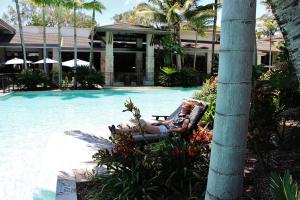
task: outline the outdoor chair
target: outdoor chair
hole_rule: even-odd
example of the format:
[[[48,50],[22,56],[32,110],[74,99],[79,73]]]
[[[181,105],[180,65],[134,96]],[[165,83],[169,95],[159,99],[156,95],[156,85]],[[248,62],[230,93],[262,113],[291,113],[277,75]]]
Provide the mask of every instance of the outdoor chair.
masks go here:
[[[187,133],[183,133],[181,137],[187,136],[190,133],[196,128],[198,123],[206,111],[208,107],[204,102],[197,100],[189,98],[185,100],[193,101],[196,105],[193,109],[190,115],[190,122],[187,131]],[[133,141],[137,144],[143,144],[156,142],[164,138],[172,137],[176,137],[179,135],[176,133],[170,133],[162,136],[162,135],[146,133],[143,134],[145,135],[139,134],[137,134],[133,135]],[[181,110],[181,104],[172,114],[168,116],[164,115],[153,115],[151,116],[155,118],[155,120],[159,120],[159,118],[170,119],[171,119],[178,114]]]

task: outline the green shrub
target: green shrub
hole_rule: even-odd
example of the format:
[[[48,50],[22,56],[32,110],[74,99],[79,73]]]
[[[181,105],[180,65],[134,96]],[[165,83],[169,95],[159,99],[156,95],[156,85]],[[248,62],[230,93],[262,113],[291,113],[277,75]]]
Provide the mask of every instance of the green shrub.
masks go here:
[[[203,85],[200,91],[196,92],[193,94],[193,98],[203,101],[208,105],[208,108],[201,120],[205,122],[210,124],[210,126],[213,126],[215,111],[216,105],[217,87],[217,78],[215,77],[211,77],[211,78],[206,80]]]
[[[194,132],[188,140],[172,139],[164,139],[157,143],[152,144],[148,144],[142,147],[134,144],[133,139],[132,132],[125,131],[112,135],[111,139],[113,147],[111,152],[104,149],[98,151],[93,157],[99,166],[107,166],[107,173],[98,175],[94,179],[94,186],[86,198],[89,199],[147,199],[199,199],[205,190],[207,175],[210,149],[209,144],[211,140],[211,134],[199,126],[199,130]],[[140,118],[139,109],[130,100],[125,103],[126,111],[131,111],[134,117],[134,121]]]
[[[104,78],[102,74],[93,69],[89,69],[88,67],[78,67],[75,74],[76,78],[76,81],[80,84],[82,88],[92,88],[96,86],[97,85],[103,85],[104,83]]]
[[[190,68],[184,68],[180,71],[181,77],[181,84],[183,87],[187,87],[200,85],[200,73],[196,70],[192,68],[188,67]]]
[[[162,86],[171,87],[175,86],[179,86],[181,82],[180,79],[180,74],[176,68],[172,67],[162,67],[161,70],[162,73],[161,74],[159,77],[159,82]]]
[[[46,88],[48,80],[47,75],[39,70],[31,69],[27,69],[22,72],[17,80],[17,84],[22,87],[23,87],[28,90],[35,90],[40,85]]]
[[[283,177],[275,173],[271,173],[271,189],[273,197],[274,200],[297,200],[298,198],[298,188],[297,184],[293,179],[288,170],[287,170],[284,175]]]

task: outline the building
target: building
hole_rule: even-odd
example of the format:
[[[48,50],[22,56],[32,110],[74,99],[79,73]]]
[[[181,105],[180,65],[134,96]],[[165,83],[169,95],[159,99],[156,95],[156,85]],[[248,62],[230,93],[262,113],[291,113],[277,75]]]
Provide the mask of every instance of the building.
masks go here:
[[[156,40],[164,35],[169,34],[169,32],[139,25],[123,24],[113,24],[104,26],[96,27],[96,31],[94,37],[94,67],[104,73],[106,85],[154,85],[154,73],[158,73],[161,62],[159,62],[159,50],[160,46],[156,44]],[[211,51],[212,31],[207,31],[205,36],[198,35],[198,42],[195,44],[196,33],[194,31],[184,30],[181,33],[182,46],[184,50],[184,57],[183,55],[184,66],[193,66],[193,57],[196,49],[197,61],[196,69],[204,73],[210,73],[212,69],[211,62]],[[12,27],[0,19],[0,60],[2,63],[6,60],[16,57],[22,58],[22,52],[18,27]],[[37,27],[27,26],[23,27],[25,44],[28,60],[35,61],[39,60],[43,58],[43,40],[42,27]],[[90,28],[77,28],[77,36],[78,58],[87,61],[89,60],[90,39]],[[70,60],[74,58],[73,27],[64,27],[62,30],[62,61]],[[57,28],[53,27],[46,27],[47,39],[47,51],[48,57],[58,61],[58,41]],[[268,65],[269,49],[270,49],[268,41],[262,40],[257,42],[257,50],[258,64],[264,64]],[[217,55],[219,52],[219,47],[220,33],[217,31],[215,50]],[[275,57],[279,51],[273,44],[272,49],[272,57]],[[54,71],[58,71],[58,64],[50,65],[50,70]]]

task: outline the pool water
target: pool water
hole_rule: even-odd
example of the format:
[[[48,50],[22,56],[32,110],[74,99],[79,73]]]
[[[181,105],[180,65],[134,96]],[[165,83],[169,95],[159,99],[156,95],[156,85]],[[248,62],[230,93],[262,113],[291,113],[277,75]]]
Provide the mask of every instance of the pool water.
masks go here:
[[[49,162],[55,162],[55,160],[48,160],[47,155],[51,138],[55,136],[63,135],[65,131],[72,130],[78,130],[107,138],[109,133],[106,125],[115,124],[121,121],[126,121],[131,118],[130,113],[123,113],[124,106],[124,102],[130,98],[140,108],[143,119],[150,119],[152,114],[169,114],[176,109],[184,97],[190,97],[198,88],[187,89],[183,88],[174,88],[172,89],[155,89],[111,90],[89,91],[44,92],[18,92],[6,96],[0,97],[0,200],[8,200],[55,199],[56,185],[56,173],[55,169],[51,169]]]

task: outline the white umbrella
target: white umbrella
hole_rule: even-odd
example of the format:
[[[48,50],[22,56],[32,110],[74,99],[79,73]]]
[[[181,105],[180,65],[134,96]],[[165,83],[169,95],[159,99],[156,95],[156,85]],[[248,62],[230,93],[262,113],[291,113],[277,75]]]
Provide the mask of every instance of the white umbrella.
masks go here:
[[[22,64],[24,63],[24,60],[19,58],[14,58],[12,59],[11,59],[5,62],[4,64],[7,65]],[[32,63],[32,61],[26,60],[26,63]]]
[[[63,62],[62,63],[63,66],[72,67],[72,68],[75,67],[75,60],[73,60],[75,59]],[[89,62],[78,59],[77,60],[77,65],[78,67],[82,67],[82,66],[84,67],[89,66]]]
[[[58,61],[48,58],[46,58],[46,63],[51,64],[58,63]],[[44,59],[40,60],[36,62],[33,63],[35,64],[43,64],[44,63]]]

